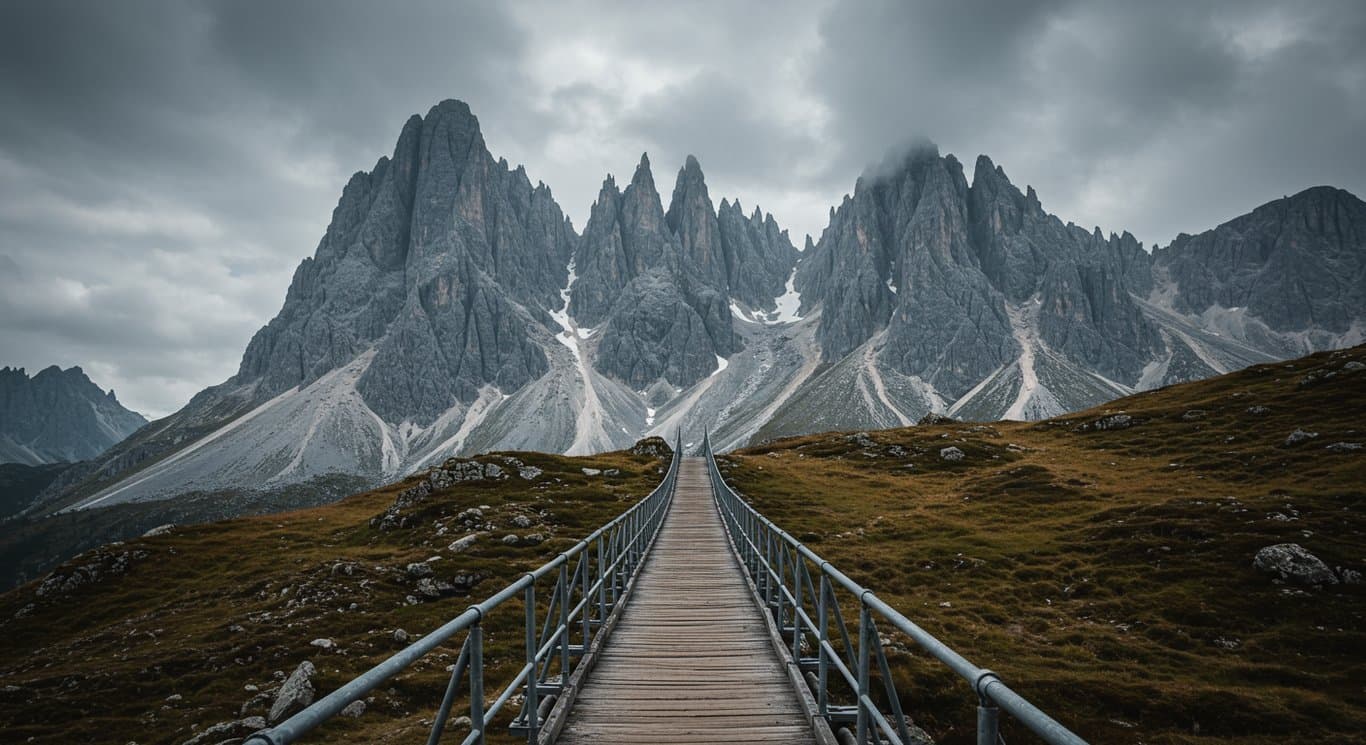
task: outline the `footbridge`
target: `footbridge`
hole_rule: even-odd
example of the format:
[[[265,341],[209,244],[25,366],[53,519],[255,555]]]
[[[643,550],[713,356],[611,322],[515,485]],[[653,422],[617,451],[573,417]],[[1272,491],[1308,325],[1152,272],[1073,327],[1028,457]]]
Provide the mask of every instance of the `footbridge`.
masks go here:
[[[707,439],[698,457],[684,457],[679,441],[661,484],[649,495],[563,553],[280,724],[246,738],[245,745],[284,745],[298,740],[429,653],[460,640],[460,652],[428,733],[427,744],[522,740],[528,743],[811,743],[823,745],[917,744],[883,647],[886,632],[898,631],[963,679],[963,694],[976,701],[976,743],[1001,744],[1000,721],[1003,712],[1046,743],[1076,745],[1084,741],[1022,697],[989,670],[975,666],[760,514],[725,483]],[[523,665],[496,693],[486,689],[483,624],[493,613],[519,613],[525,638]],[[468,717],[469,727],[450,725],[456,711]]]

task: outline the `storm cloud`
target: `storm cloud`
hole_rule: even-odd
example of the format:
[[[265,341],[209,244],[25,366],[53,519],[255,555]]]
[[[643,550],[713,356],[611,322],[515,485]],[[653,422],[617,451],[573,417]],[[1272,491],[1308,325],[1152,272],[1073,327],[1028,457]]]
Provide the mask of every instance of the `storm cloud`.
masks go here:
[[[390,151],[403,120],[444,98],[465,99],[479,117],[490,149],[547,183],[579,228],[605,174],[626,175],[647,150],[665,192],[687,153],[700,157],[714,200],[726,196],[771,211],[797,242],[823,228],[827,213],[868,165],[911,139],[928,138],[966,162],[986,152],[1020,185],[1034,184],[1047,209],[1089,227],[1132,231],[1149,245],[1210,227],[1271,199],[1322,183],[1366,194],[1366,7],[1358,2],[1278,3],[968,2],[624,3],[98,2],[20,2],[0,5],[0,303],[0,365],[81,365],[132,408],[154,416],[172,412],[198,390],[230,377],[249,336],[277,311],[293,269],[315,247],[346,178]]]

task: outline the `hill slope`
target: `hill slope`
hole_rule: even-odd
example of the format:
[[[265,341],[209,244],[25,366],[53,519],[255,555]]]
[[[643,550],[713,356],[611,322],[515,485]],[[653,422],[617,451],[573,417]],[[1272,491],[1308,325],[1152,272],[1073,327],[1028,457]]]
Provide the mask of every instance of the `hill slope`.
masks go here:
[[[0,729],[8,742],[181,744],[209,725],[265,713],[280,682],[274,672],[288,673],[306,659],[319,669],[313,683],[322,694],[404,647],[394,636],[398,628],[417,634],[430,630],[564,550],[654,488],[668,462],[644,451],[576,458],[524,453],[481,456],[480,461],[500,467],[503,477],[458,483],[409,506],[393,509],[397,495],[420,479],[411,479],[318,508],[159,531],[154,535],[98,548],[72,560],[44,579],[0,597]],[[420,723],[439,703],[460,642],[435,653],[375,693],[363,718],[343,720],[309,737],[309,742],[412,742],[427,735]],[[521,656],[520,608],[512,608],[485,619],[488,691],[499,689]],[[434,585],[424,588],[407,565],[421,561],[432,567]],[[449,544],[473,532],[480,535],[469,548],[456,550]],[[330,651],[309,644],[320,637],[336,642]],[[647,441],[666,457],[668,448],[662,441]],[[483,512],[477,518],[461,514],[472,507]],[[507,534],[520,536],[515,546],[503,542]]]
[[[1358,582],[1366,562],[1366,347],[1359,346],[1124,398],[1091,410],[1038,423],[940,424],[868,433],[818,435],[774,441],[723,458],[727,478],[767,516],[976,663],[995,669],[1010,685],[1094,743],[1272,743],[1363,742],[1366,711],[1359,673],[1366,664],[1366,589]],[[910,648],[892,659],[909,712],[942,742],[971,742],[970,693],[950,673]],[[1334,569],[1334,584],[1319,588],[1286,582],[1253,569],[1258,550],[1280,543],[1298,543]],[[1296,430],[1317,433],[1295,444],[1286,442]],[[961,461],[940,457],[949,446],[963,451]]]

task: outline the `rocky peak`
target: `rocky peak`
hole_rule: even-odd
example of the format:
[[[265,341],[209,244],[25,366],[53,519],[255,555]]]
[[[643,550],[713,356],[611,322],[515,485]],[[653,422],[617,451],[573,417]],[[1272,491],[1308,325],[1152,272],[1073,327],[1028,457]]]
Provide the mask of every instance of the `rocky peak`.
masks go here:
[[[1346,333],[1359,318],[1359,309],[1366,306],[1366,219],[1366,203],[1342,189],[1317,186],[1263,205],[1216,228],[1194,236],[1182,234],[1153,257],[1178,289],[1174,302],[1179,311],[1201,314],[1211,308],[1245,308],[1275,331],[1292,332],[1314,329],[1334,333]]]
[[[144,417],[123,407],[111,390],[106,392],[93,382],[80,367],[74,366],[65,370],[52,364],[30,378],[22,367],[0,369],[0,463],[15,462],[31,465],[55,462],[73,462],[93,458],[135,431],[148,422]]]
[[[536,314],[555,306],[577,238],[547,189],[534,189],[522,168],[514,171],[487,152],[477,119],[463,102],[448,100],[433,106],[425,117],[411,116],[402,128],[392,156],[350,179],[316,254],[300,264],[280,313],[251,340],[234,383],[253,385],[253,396],[258,402],[295,386],[307,385],[371,349],[378,350],[356,386],[373,410],[390,422],[429,421],[460,401],[472,400],[480,386],[491,383],[511,390],[546,368],[544,357],[529,339],[516,307]]]
[[[712,285],[724,289],[728,282],[728,258],[722,243],[716,214],[713,210],[702,170],[696,158],[690,154],[679,172],[666,218],[667,226],[677,239],[681,250],[681,259]]]

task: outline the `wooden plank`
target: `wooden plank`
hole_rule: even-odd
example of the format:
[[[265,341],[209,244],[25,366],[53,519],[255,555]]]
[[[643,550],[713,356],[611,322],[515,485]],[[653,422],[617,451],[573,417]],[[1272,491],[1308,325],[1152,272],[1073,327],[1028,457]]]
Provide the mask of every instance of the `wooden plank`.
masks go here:
[[[643,743],[812,743],[816,741],[726,540],[722,524],[713,505],[704,460],[684,459],[674,502],[619,623],[578,696],[557,742],[569,745]]]

